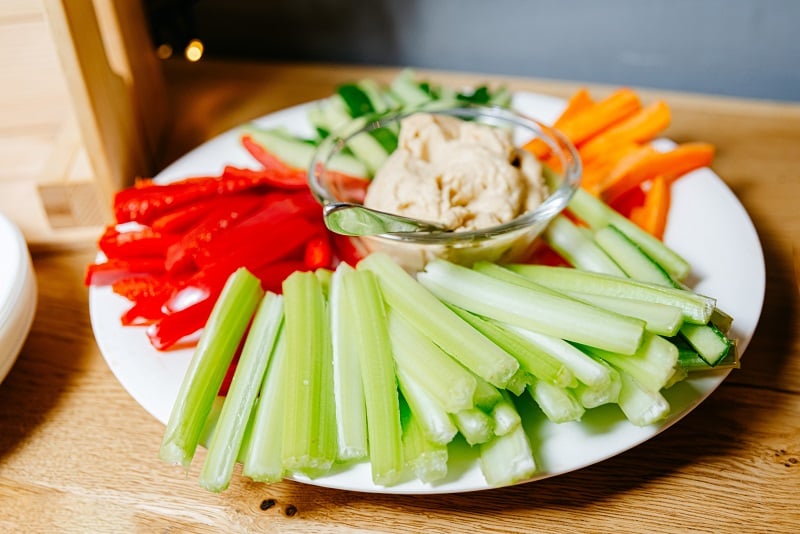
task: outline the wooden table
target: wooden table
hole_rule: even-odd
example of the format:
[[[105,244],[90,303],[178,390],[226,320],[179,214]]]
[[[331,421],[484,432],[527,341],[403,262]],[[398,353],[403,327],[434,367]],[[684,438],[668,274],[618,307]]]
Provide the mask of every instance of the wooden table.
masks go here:
[[[675,117],[668,134],[676,140],[705,140],[719,148],[714,166],[751,214],[762,242],[767,264],[766,298],[761,322],[742,364],[707,401],[672,428],[629,452],[573,473],[525,485],[473,494],[430,496],[390,496],[325,489],[288,481],[267,487],[236,475],[229,490],[219,495],[206,492],[197,485],[197,462],[186,478],[156,458],[164,426],[145,412],[125,391],[110,372],[94,341],[83,280],[84,266],[94,258],[94,244],[57,251],[38,251],[33,255],[40,293],[34,326],[15,366],[0,388],[0,531],[50,532],[68,530],[87,532],[391,531],[396,532],[581,531],[604,532],[680,531],[729,532],[800,532],[800,299],[796,267],[800,244],[800,106],[642,90],[643,99],[667,98]],[[386,79],[396,71],[382,69],[291,66],[174,65],[166,73],[179,117],[164,157],[166,163],[200,141],[254,116],[328,94],[337,82],[365,75]],[[567,96],[578,84],[505,78],[510,87]],[[427,73],[448,83],[475,82],[480,76]],[[600,94],[610,88],[592,87]]]

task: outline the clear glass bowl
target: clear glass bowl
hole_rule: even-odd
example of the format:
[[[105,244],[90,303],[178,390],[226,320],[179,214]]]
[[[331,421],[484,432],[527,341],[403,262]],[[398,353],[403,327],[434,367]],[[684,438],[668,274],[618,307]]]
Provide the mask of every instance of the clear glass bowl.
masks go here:
[[[536,137],[549,147],[553,163],[544,170],[550,193],[539,206],[506,223],[476,230],[435,233],[388,233],[358,238],[367,252],[380,251],[387,253],[411,273],[421,270],[429,260],[437,257],[465,265],[481,260],[505,263],[521,260],[531,254],[537,238],[552,219],[565,208],[580,183],[581,165],[577,150],[560,132],[529,117],[504,108],[467,105],[456,107],[442,107],[441,102],[371,119],[367,116],[355,120],[342,130],[326,138],[320,145],[312,161],[308,173],[310,190],[322,205],[334,202],[360,203],[358,198],[349,194],[347,190],[329,188],[332,159],[343,150],[354,136],[380,128],[391,127],[396,128],[404,117],[419,112],[443,114],[501,127],[512,128],[515,145],[521,146]]]

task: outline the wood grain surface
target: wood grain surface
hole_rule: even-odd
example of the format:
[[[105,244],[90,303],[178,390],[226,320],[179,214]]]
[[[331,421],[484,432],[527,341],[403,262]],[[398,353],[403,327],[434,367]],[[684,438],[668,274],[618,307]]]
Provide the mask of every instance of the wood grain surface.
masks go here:
[[[430,496],[396,496],[332,490],[288,481],[268,486],[235,475],[230,488],[222,494],[211,494],[197,485],[198,460],[187,475],[156,458],[164,426],[144,411],[116,381],[94,342],[83,278],[84,267],[95,258],[94,243],[33,255],[39,290],[37,316],[21,355],[0,388],[0,531],[5,532],[497,532],[799,532],[800,528],[800,293],[794,256],[800,244],[800,105],[738,100],[641,89],[644,100],[663,96],[673,108],[673,123],[667,134],[675,140],[708,140],[719,149],[713,167],[742,202],[755,223],[765,253],[767,280],[763,315],[742,365],[700,407],[662,434],[629,451],[588,468],[535,483],[477,493]],[[363,67],[223,64],[167,65],[166,76],[176,120],[162,157],[164,165],[207,138],[252,117],[329,94],[337,82],[363,76],[388,78],[397,71]],[[514,88],[567,96],[580,84],[527,79],[492,79]],[[473,83],[488,79],[478,74],[424,73],[448,83]],[[592,87],[598,94],[610,88]]]

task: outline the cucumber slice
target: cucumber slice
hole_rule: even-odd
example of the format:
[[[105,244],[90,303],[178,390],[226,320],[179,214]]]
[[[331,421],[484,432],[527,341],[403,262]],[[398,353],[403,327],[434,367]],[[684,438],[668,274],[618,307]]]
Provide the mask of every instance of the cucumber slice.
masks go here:
[[[355,118],[370,114],[377,112],[370,98],[365,91],[355,84],[342,84],[337,89],[337,93],[345,103],[347,107],[349,116]]]

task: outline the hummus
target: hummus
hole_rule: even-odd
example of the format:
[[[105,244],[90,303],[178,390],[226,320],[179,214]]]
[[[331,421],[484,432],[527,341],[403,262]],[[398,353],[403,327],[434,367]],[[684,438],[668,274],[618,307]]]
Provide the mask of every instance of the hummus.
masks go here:
[[[477,230],[508,222],[538,206],[548,194],[539,162],[533,155],[514,146],[511,131],[443,115],[417,113],[402,120],[397,148],[377,172],[367,192],[364,204],[371,208],[414,218],[442,223],[452,230]]]

